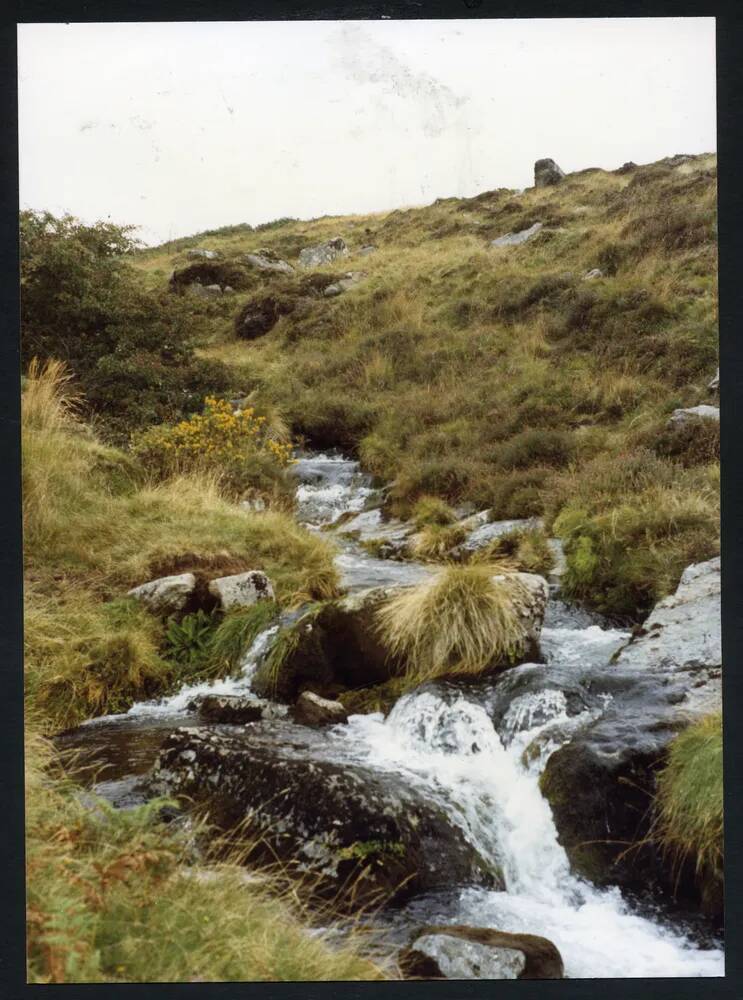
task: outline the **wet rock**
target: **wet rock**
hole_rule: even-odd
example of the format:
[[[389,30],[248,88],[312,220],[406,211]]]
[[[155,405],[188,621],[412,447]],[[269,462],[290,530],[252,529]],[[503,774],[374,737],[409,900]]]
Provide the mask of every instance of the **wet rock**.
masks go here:
[[[270,271],[290,275],[294,273],[294,268],[286,261],[281,259],[273,251],[264,248],[243,255],[244,262],[253,268],[264,271]]]
[[[564,173],[552,158],[544,158],[536,161],[534,165],[534,186],[538,188],[557,185],[565,177]]]
[[[236,316],[234,326],[236,336],[242,339],[252,340],[265,335],[273,329],[280,317],[293,311],[294,304],[290,299],[272,295],[262,295],[249,300],[241,309]]]
[[[128,591],[127,596],[135,598],[145,604],[149,610],[156,614],[163,615],[174,614],[184,609],[196,587],[196,579],[193,573],[185,573],[179,575],[167,576],[147,582]]]
[[[481,979],[491,980],[506,979],[561,979],[564,975],[563,961],[557,947],[546,938],[528,934],[515,934],[496,930],[458,925],[427,926],[417,933],[410,947],[400,954],[400,964],[406,978]]]
[[[638,635],[618,652],[609,668],[590,674],[590,689],[595,696],[611,696],[603,715],[550,757],[542,777],[542,789],[551,806],[560,838],[576,871],[601,884],[615,884],[637,890],[659,889],[695,899],[694,872],[684,868],[680,875],[649,837],[656,774],[674,737],[693,721],[721,706],[720,585],[719,558],[686,568],[676,593],[657,604]]]
[[[208,810],[210,822],[218,829],[230,832],[250,817],[253,830],[262,832],[268,856],[291,859],[319,878],[318,892],[330,894],[338,904],[357,909],[360,899],[384,896],[400,897],[457,882],[463,884],[502,885],[497,875],[486,865],[441,809],[393,774],[332,759],[333,744],[326,731],[273,720],[226,733],[203,728],[178,729],[166,739],[148,783],[152,794],[184,796]],[[347,898],[337,896],[340,887],[346,888]]]
[[[332,725],[347,722],[348,718],[346,710],[340,702],[325,699],[310,691],[304,691],[300,695],[293,710],[293,717],[296,722],[303,725],[314,726]]]
[[[598,268],[593,268],[587,272],[584,276],[584,280],[593,280],[605,277],[604,276],[603,271]]]
[[[347,688],[356,688],[383,683],[399,673],[399,664],[391,658],[377,635],[375,613],[381,603],[401,588],[379,587],[361,591],[335,602],[328,603],[303,615],[284,635],[285,641],[276,643],[274,656],[280,655],[279,662],[270,659],[259,667],[253,682],[253,689],[258,695],[292,703],[303,690],[312,690],[324,696],[334,695]]]
[[[191,701],[187,707],[198,712],[199,716],[206,721],[210,722],[228,724],[241,724],[258,721],[263,717],[263,706],[255,700],[244,696],[228,695],[213,695],[208,694],[199,696]]]
[[[187,258],[195,260],[199,259],[210,260],[214,260],[219,259],[220,255],[218,251],[201,248],[193,248],[186,253]]]
[[[343,256],[347,256],[349,251],[345,241],[339,236],[322,244],[305,248],[300,252],[299,261],[300,266],[307,268],[326,265]]]
[[[515,233],[511,232],[491,241],[490,245],[494,247],[503,247],[523,244],[538,234],[543,228],[543,223],[539,222],[535,222],[532,226],[524,230],[519,231]]]
[[[250,571],[212,580],[209,584],[209,591],[218,601],[223,610],[229,610],[233,608],[250,606],[262,599],[273,600],[275,596],[272,583],[265,573],[258,571]]]
[[[694,421],[707,420],[713,420],[719,423],[720,417],[719,408],[706,404],[702,404],[697,406],[685,408],[675,409],[668,423],[668,427],[672,429],[677,428]]]

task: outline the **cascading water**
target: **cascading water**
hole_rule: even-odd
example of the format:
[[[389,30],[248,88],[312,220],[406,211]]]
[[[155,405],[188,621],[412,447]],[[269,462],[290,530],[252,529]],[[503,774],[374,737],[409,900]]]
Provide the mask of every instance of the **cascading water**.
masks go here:
[[[551,811],[539,788],[539,778],[551,754],[601,714],[610,696],[595,696],[570,704],[566,692],[608,665],[612,655],[630,638],[626,631],[605,627],[600,617],[571,607],[554,598],[549,601],[540,643],[546,665],[526,664],[509,670],[491,685],[493,697],[504,691],[510,700],[500,715],[491,713],[492,702],[465,689],[449,696],[425,689],[400,698],[386,719],[380,714],[352,716],[347,724],[325,731],[325,753],[336,761],[361,764],[394,775],[396,781],[420,787],[445,810],[464,839],[503,877],[503,891],[452,887],[457,899],[442,911],[426,898],[409,903],[413,923],[460,923],[544,935],[559,947],[568,977],[723,976],[723,952],[718,948],[701,948],[676,928],[633,912],[617,888],[599,889],[572,874],[568,859],[559,842]],[[88,734],[80,743],[109,750],[116,743],[113,786],[131,788],[127,775],[141,775],[150,765],[169,727],[194,723],[186,708],[199,694],[250,695],[252,678],[286,618],[260,633],[243,658],[237,677],[186,686],[170,698],[136,704],[124,715],[97,720],[78,731]],[[357,464],[334,455],[302,457],[297,465],[299,519],[315,530],[334,526],[344,516],[379,504],[380,497]],[[359,545],[335,534],[341,549],[336,561],[347,589],[414,582],[432,573],[431,566],[374,558]],[[389,537],[406,528],[370,510],[355,521],[362,538]]]
[[[593,720],[596,712],[588,711],[569,720],[564,696],[552,690],[524,695],[513,701],[497,732],[484,708],[463,698],[451,703],[427,691],[402,697],[385,721],[381,715],[352,717],[347,727],[338,727],[336,737],[348,756],[390,771],[419,786],[445,806],[463,834],[503,876],[505,890],[464,889],[460,892],[455,914],[443,917],[444,922],[468,924],[543,935],[553,941],[562,953],[567,977],[718,976],[725,974],[722,950],[700,948],[684,935],[660,923],[632,913],[617,888],[600,890],[571,874],[568,859],[558,840],[550,809],[539,789],[539,776],[549,753],[529,754],[529,749],[547,730],[569,721],[572,730]]]

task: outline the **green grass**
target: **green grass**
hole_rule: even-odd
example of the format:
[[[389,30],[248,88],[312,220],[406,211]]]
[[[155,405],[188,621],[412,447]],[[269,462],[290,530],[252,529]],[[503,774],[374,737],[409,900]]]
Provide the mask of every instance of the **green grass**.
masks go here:
[[[213,320],[201,353],[229,363],[249,390],[282,409],[295,431],[321,447],[336,446],[358,454],[368,469],[391,483],[389,509],[406,517],[417,504],[473,502],[505,518],[560,513],[555,504],[563,472],[573,468],[577,479],[590,480],[595,458],[618,467],[649,450],[663,463],[662,478],[693,504],[696,487],[678,474],[680,467],[711,468],[718,462],[714,429],[668,436],[664,426],[673,407],[713,401],[705,388],[717,365],[717,304],[715,231],[716,157],[699,155],[679,169],[660,162],[626,174],[595,171],[570,175],[557,187],[515,193],[502,190],[379,215],[288,222],[259,234],[238,228],[209,239],[229,259],[263,244],[293,262],[301,248],[340,234],[352,249],[373,241],[379,250],[363,260],[366,280],[332,301],[306,293],[306,274],[260,278],[261,292],[281,295],[296,306],[261,340],[242,344],[222,321]],[[648,523],[649,546],[660,555],[632,567],[612,556],[595,595],[598,605],[622,614],[636,594],[644,601],[673,589],[677,553],[692,550],[714,555],[714,538],[689,546],[686,527],[660,534]],[[520,247],[493,250],[487,240],[538,221],[546,223],[538,237]],[[171,246],[143,253],[139,263],[149,274],[156,262],[163,272],[184,262]],[[590,523],[579,542],[583,549],[595,544]],[[603,268],[604,278],[588,282],[582,278],[593,267]],[[242,308],[248,292],[234,298],[234,312]],[[585,586],[581,599],[593,601],[593,591]],[[588,503],[588,524],[598,512]]]
[[[404,660],[407,681],[418,683],[446,674],[478,674],[490,667],[511,660],[524,649],[526,642],[525,628],[519,613],[519,602],[524,598],[523,587],[516,579],[493,580],[494,568],[487,566],[448,566],[431,580],[407,589],[384,603],[377,613],[378,632],[391,654]]]
[[[703,879],[720,882],[723,871],[723,814],[722,721],[720,713],[707,717],[686,729],[671,744],[667,763],[659,775],[655,802],[656,816],[653,836],[680,862],[690,858]]]
[[[259,633],[269,627],[278,615],[278,606],[274,601],[262,600],[249,607],[236,609],[227,613],[215,630],[209,641],[208,657],[213,670],[220,677],[231,673],[238,667],[240,659],[248,649]]]
[[[468,533],[466,528],[457,524],[446,524],[428,523],[413,537],[410,547],[412,556],[416,559],[428,561],[439,561],[448,557],[453,549],[465,541]]]
[[[31,983],[277,981],[381,979],[395,975],[392,964],[385,971],[364,955],[368,944],[353,928],[340,939],[331,940],[333,925],[331,913],[311,915],[299,902],[302,890],[270,870],[247,872],[235,862],[203,859],[194,867],[186,833],[159,821],[160,801],[130,810],[115,810],[103,800],[84,805],[75,787],[58,768],[50,770],[51,749],[37,737],[29,738],[26,755],[27,823],[27,970]]]

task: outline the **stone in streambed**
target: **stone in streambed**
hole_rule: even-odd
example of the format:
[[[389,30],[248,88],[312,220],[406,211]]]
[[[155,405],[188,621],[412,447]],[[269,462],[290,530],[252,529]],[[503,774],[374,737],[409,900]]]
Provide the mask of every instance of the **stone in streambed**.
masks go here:
[[[340,702],[323,698],[311,691],[304,691],[300,695],[292,712],[293,718],[297,723],[309,726],[320,726],[347,723],[348,719],[347,711]]]
[[[197,697],[188,704],[187,709],[197,711],[200,717],[206,721],[227,724],[243,724],[260,720],[263,716],[263,705],[255,700],[244,696],[205,694]]]
[[[563,960],[557,948],[549,939],[529,934],[511,933],[462,925],[424,927],[416,933],[410,947],[400,954],[400,964],[406,978],[479,979],[561,979],[564,975]]]

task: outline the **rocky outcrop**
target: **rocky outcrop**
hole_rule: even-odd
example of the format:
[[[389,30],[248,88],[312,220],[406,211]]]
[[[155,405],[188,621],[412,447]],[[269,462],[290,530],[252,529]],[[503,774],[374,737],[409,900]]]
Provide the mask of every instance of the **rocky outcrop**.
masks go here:
[[[275,595],[272,583],[265,573],[258,571],[245,572],[215,579],[209,583],[209,591],[217,600],[223,611],[239,607],[248,607],[263,599],[273,600]]]
[[[265,335],[272,330],[282,315],[286,315],[293,311],[294,304],[289,298],[273,295],[262,295],[249,300],[240,310],[235,319],[234,327],[236,336],[242,339],[252,340]]]
[[[499,980],[504,979],[561,979],[564,975],[563,960],[556,946],[546,938],[529,934],[517,934],[482,928],[459,925],[427,926],[417,932],[410,946],[400,954],[400,966],[406,978],[465,979]]]
[[[442,810],[415,789],[402,783],[392,774],[332,759],[326,731],[274,720],[271,724],[261,722],[229,732],[204,728],[178,729],[166,739],[148,783],[152,794],[181,796],[208,810],[209,821],[219,830],[231,831],[250,818],[251,831],[261,835],[267,856],[289,859],[319,878],[318,892],[331,894],[335,903],[354,909],[366,898],[399,897],[456,883],[502,886],[498,876],[481,859]]]
[[[191,572],[178,575],[168,576],[153,580],[129,590],[127,596],[132,597],[143,603],[153,614],[164,615],[175,614],[184,609],[196,588],[196,578]]]
[[[329,725],[346,723],[349,719],[345,707],[338,701],[333,701],[325,699],[310,691],[304,691],[300,695],[293,709],[292,714],[294,721],[302,725],[315,726]]]
[[[652,802],[656,773],[673,738],[691,722],[721,706],[720,579],[719,558],[686,568],[676,593],[660,602],[632,641],[617,653],[611,666],[590,676],[591,693],[611,699],[601,717],[550,757],[542,778],[542,789],[551,804],[560,839],[575,869],[600,884],[613,883],[639,890],[658,888],[695,898],[693,871],[679,879],[648,835],[652,821]]]
[[[503,247],[519,245],[524,243],[536,236],[543,228],[543,223],[536,221],[533,225],[526,229],[514,233],[510,232],[491,241],[491,247]]]
[[[339,236],[324,243],[314,246],[305,248],[300,252],[299,259],[300,266],[307,268],[323,266],[331,263],[340,257],[347,256],[349,251],[345,241]]]
[[[702,404],[694,407],[680,408],[674,410],[672,415],[669,420],[668,425],[669,429],[675,429],[695,421],[707,420],[711,420],[719,423],[720,417],[719,408],[706,404]]]
[[[268,249],[263,248],[258,250],[244,254],[242,259],[247,265],[258,270],[280,273],[290,275],[294,273],[294,268],[286,261],[282,259],[272,251]]]
[[[544,158],[536,161],[534,165],[534,186],[538,188],[557,185],[565,177],[564,173],[552,158]]]

